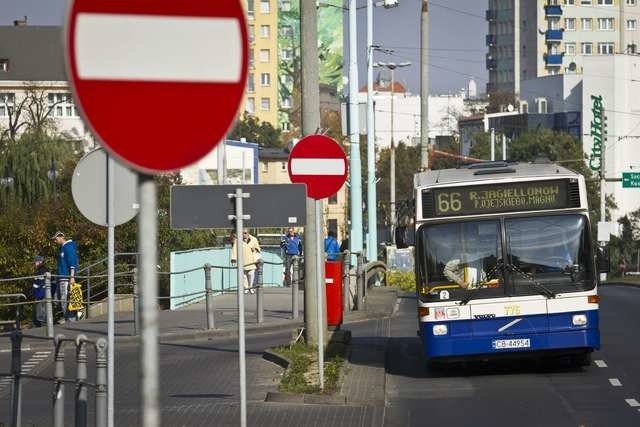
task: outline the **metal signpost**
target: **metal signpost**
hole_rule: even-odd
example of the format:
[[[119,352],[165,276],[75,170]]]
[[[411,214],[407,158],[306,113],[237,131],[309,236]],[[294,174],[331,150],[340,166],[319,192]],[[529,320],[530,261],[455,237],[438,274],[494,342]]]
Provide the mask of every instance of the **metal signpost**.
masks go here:
[[[306,190],[303,184],[282,184],[280,185],[192,185],[175,186],[171,187],[170,215],[171,229],[196,229],[235,228],[237,242],[237,287],[240,389],[241,426],[246,426],[247,404],[246,378],[245,329],[244,296],[242,285],[244,278],[244,264],[241,240],[243,227],[284,227],[305,225],[306,213]],[[265,206],[280,206],[280,209],[265,209]]]
[[[320,388],[324,389],[324,303],[322,280],[322,266],[323,252],[322,247],[321,208],[322,200],[336,193],[345,183],[348,169],[346,156],[343,150],[336,141],[323,135],[312,135],[303,138],[295,145],[289,156],[288,163],[288,171],[291,182],[296,183],[303,183],[307,185],[308,197],[315,199],[316,223],[316,255],[317,293],[318,353],[319,377]]]
[[[82,158],[76,167],[72,179],[72,193],[74,201],[79,211],[88,219],[95,224],[108,227],[108,277],[107,281],[108,323],[107,339],[108,343],[107,389],[108,413],[108,420],[113,420],[114,414],[114,395],[115,389],[114,376],[115,354],[115,317],[114,313],[115,261],[115,226],[123,224],[132,219],[138,213],[137,191],[137,175],[116,162],[100,148],[91,152]],[[116,187],[118,188],[116,200]],[[87,312],[91,308],[87,306]]]
[[[112,155],[141,173],[171,172],[192,164],[208,153],[219,143],[234,120],[244,93],[248,67],[248,37],[243,3],[239,0],[229,0],[222,2],[203,2],[199,0],[184,0],[177,2],[114,0],[99,2],[92,0],[72,0],[68,9],[65,39],[68,76],[79,108],[92,133]],[[141,425],[156,426],[160,424],[158,397],[159,380],[157,306],[157,229],[156,188],[152,176],[141,174],[139,190],[140,207],[138,237],[140,257],[141,345]],[[174,99],[190,107],[190,126],[185,126],[182,120],[157,121],[166,114],[166,99]],[[112,417],[108,426],[114,426]]]

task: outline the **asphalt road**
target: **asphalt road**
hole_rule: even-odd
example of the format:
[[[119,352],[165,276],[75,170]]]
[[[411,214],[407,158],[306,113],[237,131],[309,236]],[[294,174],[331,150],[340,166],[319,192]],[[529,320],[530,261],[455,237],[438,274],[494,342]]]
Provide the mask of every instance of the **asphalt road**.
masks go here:
[[[480,362],[464,367],[454,367],[438,373],[427,370],[416,333],[415,302],[412,298],[401,300],[399,313],[390,323],[387,359],[385,426],[538,426],[640,426],[640,366],[640,342],[637,331],[640,321],[640,288],[617,286],[601,287],[601,328],[602,350],[593,354],[593,363],[585,368],[575,368],[562,360],[540,363],[534,361]]]

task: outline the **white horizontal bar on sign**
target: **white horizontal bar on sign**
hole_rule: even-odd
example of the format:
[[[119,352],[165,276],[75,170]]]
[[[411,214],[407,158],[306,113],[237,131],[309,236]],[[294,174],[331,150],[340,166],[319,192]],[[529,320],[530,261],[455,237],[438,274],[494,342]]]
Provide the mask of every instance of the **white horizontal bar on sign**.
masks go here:
[[[241,79],[243,54],[242,33],[239,20],[232,18],[215,18],[112,14],[80,13],[77,17],[75,32],[75,56],[79,79],[87,80],[99,80],[236,83]]]
[[[343,159],[313,158],[295,158],[291,160],[291,173],[294,175],[336,175],[340,176],[345,174],[345,163]]]

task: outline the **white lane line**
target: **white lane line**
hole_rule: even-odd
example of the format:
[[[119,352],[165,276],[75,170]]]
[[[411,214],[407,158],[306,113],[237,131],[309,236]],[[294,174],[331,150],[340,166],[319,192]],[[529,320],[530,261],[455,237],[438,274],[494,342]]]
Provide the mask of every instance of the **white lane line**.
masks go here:
[[[608,367],[606,363],[602,360],[595,360],[594,362],[597,366],[601,368],[605,368]]]
[[[635,407],[640,407],[640,403],[635,399],[625,399],[626,403],[630,405],[628,406]]]
[[[35,352],[35,355],[47,355],[51,354],[51,351],[39,351]]]
[[[619,387],[622,386],[622,385],[619,379],[615,378],[610,378],[609,381],[611,385],[615,387]]]

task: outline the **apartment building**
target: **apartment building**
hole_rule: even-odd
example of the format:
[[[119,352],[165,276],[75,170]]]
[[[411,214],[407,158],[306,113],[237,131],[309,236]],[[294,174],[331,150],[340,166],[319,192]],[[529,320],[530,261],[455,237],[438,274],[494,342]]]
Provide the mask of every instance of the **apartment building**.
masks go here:
[[[247,14],[249,42],[249,69],[244,106],[244,111],[255,116],[260,120],[271,123],[274,127],[278,127],[278,65],[279,61],[278,48],[278,0],[245,0]]]
[[[520,81],[550,75],[576,73],[583,73],[584,58],[594,55],[612,55],[618,53],[634,53],[638,52],[640,9],[637,0],[489,0],[486,16],[489,27],[486,42],[488,49],[486,64],[490,76],[486,92],[503,91],[520,93]]]

